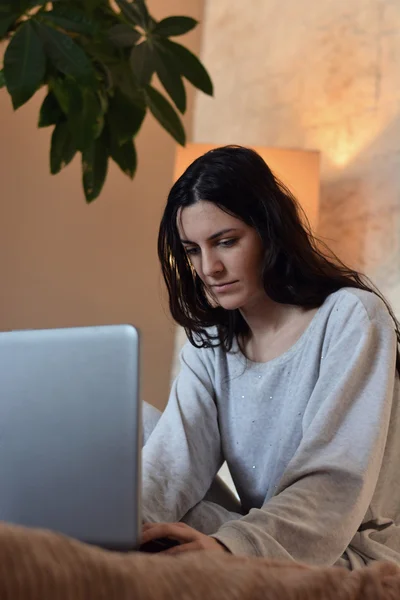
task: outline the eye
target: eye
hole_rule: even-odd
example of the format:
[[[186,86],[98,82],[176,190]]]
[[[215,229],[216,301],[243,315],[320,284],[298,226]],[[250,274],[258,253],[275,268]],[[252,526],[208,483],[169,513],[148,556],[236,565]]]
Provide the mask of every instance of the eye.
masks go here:
[[[187,248],[186,250],[186,254],[190,256],[192,256],[196,254],[198,254],[199,248],[193,247],[191,248]]]
[[[226,240],[222,240],[217,244],[223,247],[230,247],[234,245],[237,241],[236,237],[231,239]]]

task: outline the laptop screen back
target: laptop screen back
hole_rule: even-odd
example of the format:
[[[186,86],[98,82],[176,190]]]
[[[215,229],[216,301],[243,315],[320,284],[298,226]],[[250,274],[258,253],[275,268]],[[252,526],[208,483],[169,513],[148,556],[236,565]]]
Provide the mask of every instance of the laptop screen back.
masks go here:
[[[138,545],[140,521],[140,408],[138,396],[139,364],[139,343],[137,331],[132,326],[103,326],[96,327],[33,331],[0,332],[0,520],[26,526],[46,528],[66,534],[85,542],[116,550],[131,550]]]

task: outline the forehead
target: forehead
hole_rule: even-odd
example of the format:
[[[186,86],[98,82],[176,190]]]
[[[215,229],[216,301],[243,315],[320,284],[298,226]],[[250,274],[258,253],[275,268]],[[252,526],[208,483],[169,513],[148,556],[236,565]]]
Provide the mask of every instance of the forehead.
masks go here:
[[[245,225],[241,220],[225,212],[213,203],[205,201],[200,201],[192,205],[181,210],[178,214],[177,223],[179,234],[182,239],[189,240],[195,242],[207,239],[218,231],[230,228],[243,228]]]

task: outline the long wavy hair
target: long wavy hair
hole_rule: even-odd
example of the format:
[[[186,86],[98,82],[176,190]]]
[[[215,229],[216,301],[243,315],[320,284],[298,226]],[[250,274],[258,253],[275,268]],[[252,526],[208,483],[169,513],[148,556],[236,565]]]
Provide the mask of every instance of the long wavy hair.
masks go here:
[[[266,294],[275,302],[313,308],[320,307],[330,294],[344,287],[361,289],[374,293],[383,300],[393,320],[398,343],[400,339],[399,325],[388,302],[366,276],[348,267],[323,243],[314,237],[305,215],[294,196],[272,172],[262,158],[254,150],[239,146],[225,146],[208,152],[194,161],[171,189],[160,225],[158,241],[158,254],[169,295],[169,306],[173,319],[184,328],[191,343],[198,348],[220,345],[227,351],[231,350],[235,337],[239,342],[249,334],[249,328],[239,310],[226,310],[214,304],[200,278],[194,270],[180,240],[178,229],[178,220],[181,210],[202,200],[213,203],[225,212],[238,218],[257,231],[265,249],[262,270],[262,279]],[[397,349],[397,369],[400,374],[400,357]]]

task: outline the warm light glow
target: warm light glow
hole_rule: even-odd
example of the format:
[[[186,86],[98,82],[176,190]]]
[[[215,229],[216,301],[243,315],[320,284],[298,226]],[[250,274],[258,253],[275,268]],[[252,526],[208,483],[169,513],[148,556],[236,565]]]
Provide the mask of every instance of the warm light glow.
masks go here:
[[[345,167],[360,155],[378,135],[380,129],[374,124],[370,124],[366,128],[360,127],[357,132],[351,131],[346,125],[338,126],[334,129],[327,128],[318,132],[318,143],[320,147],[324,148],[324,152],[332,164],[338,167]]]
[[[384,112],[373,111],[349,117],[335,118],[334,112],[327,112],[326,119],[326,124],[315,129],[309,128],[310,136],[308,141],[321,150],[332,166],[339,168],[344,168],[358,158],[364,153],[368,151],[371,146],[376,143],[390,125],[391,118],[390,111]],[[324,122],[324,117],[322,114],[320,122]],[[307,122],[304,122],[302,126],[307,127]]]
[[[259,153],[274,173],[291,191],[298,200],[304,211],[310,223],[312,229],[316,232],[319,212],[319,170],[320,156],[318,151],[283,149],[254,146],[252,148]],[[218,145],[194,143],[190,143],[183,147],[178,147],[176,157],[174,176],[175,181],[194,160],[209,150],[219,147]]]

